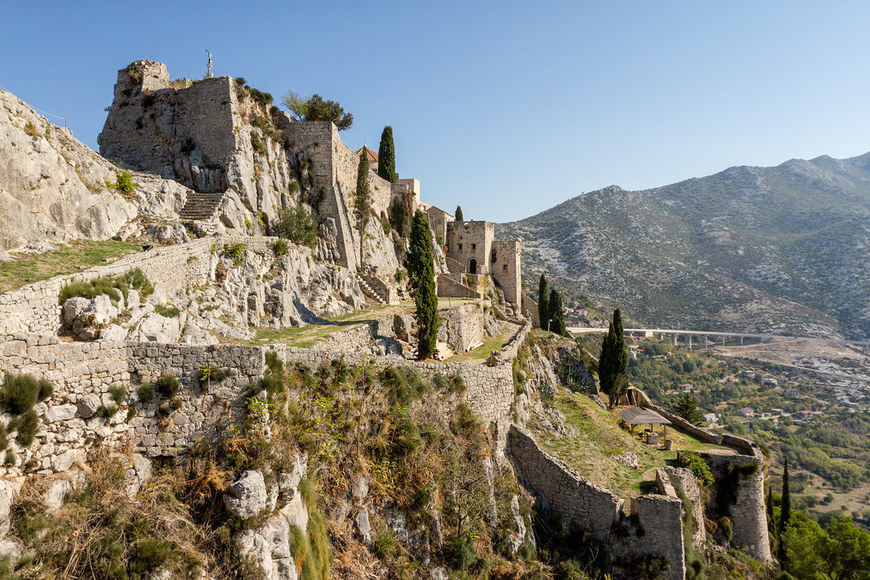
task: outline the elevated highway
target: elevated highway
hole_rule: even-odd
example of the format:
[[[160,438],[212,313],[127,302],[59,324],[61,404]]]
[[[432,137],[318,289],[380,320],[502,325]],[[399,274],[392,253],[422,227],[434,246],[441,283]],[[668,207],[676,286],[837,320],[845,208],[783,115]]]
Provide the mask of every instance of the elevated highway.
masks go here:
[[[856,341],[850,341],[838,339],[825,339],[818,337],[754,333],[745,333],[674,329],[648,328],[624,328],[624,334],[628,337],[639,337],[656,338],[660,340],[671,339],[675,345],[681,342],[689,348],[693,348],[693,338],[696,338],[695,347],[704,348],[714,345],[738,344],[743,345],[746,341],[755,342],[768,342],[774,339],[813,339],[830,340],[844,346],[858,349],[866,354],[870,352],[870,340]],[[608,328],[604,327],[570,327],[566,329],[572,336],[576,337],[588,334],[607,334]]]

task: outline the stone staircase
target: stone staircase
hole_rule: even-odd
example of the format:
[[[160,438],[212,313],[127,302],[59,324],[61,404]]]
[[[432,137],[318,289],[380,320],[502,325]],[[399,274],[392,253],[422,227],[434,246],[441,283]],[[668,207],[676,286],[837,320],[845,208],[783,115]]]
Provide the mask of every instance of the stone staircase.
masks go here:
[[[182,221],[207,221],[214,218],[224,197],[224,193],[189,193],[185,204],[178,214]]]
[[[364,294],[369,297],[376,301],[380,305],[385,305],[389,303],[387,299],[384,297],[370,285],[365,276],[361,275],[357,277]]]

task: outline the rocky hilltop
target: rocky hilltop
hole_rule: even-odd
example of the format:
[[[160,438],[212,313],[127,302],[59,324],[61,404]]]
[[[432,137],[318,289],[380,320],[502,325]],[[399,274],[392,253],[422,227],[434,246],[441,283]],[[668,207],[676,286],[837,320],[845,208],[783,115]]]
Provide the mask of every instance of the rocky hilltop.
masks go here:
[[[715,175],[642,191],[627,191],[615,186],[581,195],[533,217],[497,226],[499,235],[523,239],[523,257],[531,274],[546,272],[573,296],[585,294],[595,303],[606,308],[619,307],[637,324],[670,328],[773,333],[863,339],[870,336],[870,291],[865,283],[870,270],[870,154],[843,160],[821,157],[808,161],[794,159],[776,167],[733,167]]]
[[[637,576],[638,571],[678,580],[693,571],[739,569],[748,577],[772,564],[763,500],[764,456],[746,439],[699,429],[659,408],[680,435],[659,446],[657,436],[641,441],[602,402],[595,387],[596,361],[572,340],[534,329],[522,311],[520,244],[492,238],[492,223],[450,221],[446,212],[421,203],[416,180],[383,181],[343,143],[331,121],[295,121],[271,105],[271,97],[229,77],[172,81],[161,63],[138,61],[121,70],[97,155],[5,92],[0,128],[6,136],[0,217],[17,225],[4,233],[0,272],[0,452],[0,577],[143,578],[315,578],[470,577]],[[438,351],[435,359],[416,361],[419,325],[407,295],[405,221],[390,219],[409,208],[426,208],[437,279]],[[574,407],[590,406],[605,432],[607,469],[624,469],[626,489],[606,490],[539,445],[537,438],[552,436],[573,447],[578,434],[553,403],[556,394]],[[691,464],[680,445],[703,450],[693,457],[722,481],[701,494],[697,470],[668,464]],[[363,224],[355,213],[358,171],[368,171],[372,214]],[[78,238],[110,255],[86,261],[73,243],[59,250],[51,244]],[[723,546],[739,548],[749,565],[725,553]],[[612,459],[613,446],[634,450]],[[648,413],[658,408],[641,396]]]

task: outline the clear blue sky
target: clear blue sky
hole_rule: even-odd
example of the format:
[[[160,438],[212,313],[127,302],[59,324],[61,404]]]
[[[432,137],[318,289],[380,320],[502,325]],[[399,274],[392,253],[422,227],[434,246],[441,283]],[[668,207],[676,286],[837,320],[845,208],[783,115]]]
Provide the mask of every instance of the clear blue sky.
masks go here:
[[[774,165],[791,158],[848,157],[870,152],[870,2],[747,1],[521,2],[506,1],[286,2],[52,2],[3,0],[0,30],[0,85],[35,107],[66,117],[76,137],[95,149],[118,71],[136,58],[164,61],[172,78],[205,76],[206,49],[213,51],[215,75],[244,76],[251,85],[279,97],[289,90],[337,100],[355,117],[354,127],[342,137],[354,149],[366,142],[376,150],[382,127],[393,125],[399,174],[422,180],[423,199],[451,211],[461,203],[466,219],[512,220],[530,216],[578,194],[613,184],[637,190],[713,173],[732,165]]]

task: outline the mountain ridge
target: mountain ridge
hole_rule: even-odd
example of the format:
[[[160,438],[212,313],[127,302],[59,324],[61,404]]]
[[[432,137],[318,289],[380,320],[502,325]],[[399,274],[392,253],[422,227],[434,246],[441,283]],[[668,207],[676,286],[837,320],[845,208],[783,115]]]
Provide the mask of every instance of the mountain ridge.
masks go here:
[[[496,225],[497,235],[518,237],[524,241],[523,259],[534,278],[543,271],[570,297],[588,296],[592,303],[606,308],[619,307],[636,323],[691,327],[696,329],[765,332],[860,339],[870,336],[870,293],[860,284],[870,273],[870,152],[859,156],[839,160],[823,155],[810,160],[792,159],[773,167],[733,166],[712,175],[633,192],[614,185],[579,195],[527,219]]]

